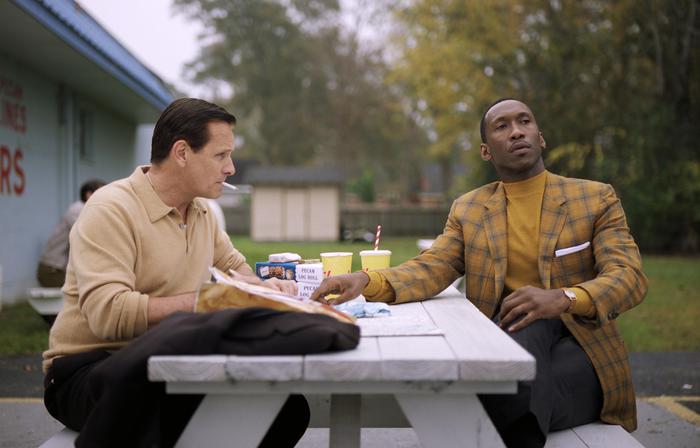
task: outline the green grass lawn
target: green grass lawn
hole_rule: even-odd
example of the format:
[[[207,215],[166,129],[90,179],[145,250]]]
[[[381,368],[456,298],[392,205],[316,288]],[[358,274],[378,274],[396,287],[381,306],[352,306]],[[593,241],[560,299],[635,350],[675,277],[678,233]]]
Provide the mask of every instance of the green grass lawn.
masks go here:
[[[629,351],[675,351],[700,350],[700,328],[697,324],[700,319],[700,257],[645,256],[644,269],[649,278],[649,293],[642,304],[619,317],[618,322]],[[39,353],[46,347],[49,328],[27,303],[4,307],[0,313],[0,355],[8,354]],[[304,258],[319,258],[319,253],[327,251],[353,251],[353,270],[360,270],[359,251],[372,248],[370,243],[256,243],[245,237],[233,236],[233,243],[244,254],[251,265],[258,261],[266,261],[269,253],[284,252],[297,252]],[[417,254],[416,237],[386,238],[382,240],[381,248],[392,250],[391,265],[397,265]]]
[[[48,345],[48,325],[34,310],[27,302],[10,306],[4,306],[0,312],[0,355],[39,353],[46,349]]]
[[[261,243],[252,241],[249,237],[233,236],[232,241],[235,247],[245,255],[249,264],[254,267],[255,262],[267,261],[269,254],[274,253],[289,252],[298,253],[304,259],[319,259],[322,252],[354,252],[352,267],[353,271],[361,269],[359,252],[363,250],[369,250],[373,249],[373,243],[358,242],[354,243],[346,242],[315,242],[307,243],[267,242]],[[395,266],[418,254],[417,237],[402,237],[398,238],[382,238],[380,248],[392,250],[391,265]]]
[[[645,300],[638,306],[620,316],[618,322],[629,351],[673,351],[700,350],[700,278],[700,257],[643,256],[643,268],[649,279],[649,289]]]

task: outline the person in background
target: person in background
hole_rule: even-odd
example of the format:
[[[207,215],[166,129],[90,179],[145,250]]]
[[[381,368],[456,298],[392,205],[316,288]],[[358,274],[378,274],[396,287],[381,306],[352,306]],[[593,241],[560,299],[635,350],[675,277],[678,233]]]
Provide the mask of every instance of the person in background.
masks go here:
[[[70,231],[82,210],[86,202],[96,190],[105,185],[104,181],[97,179],[86,181],[80,188],[80,200],[71,204],[55,227],[44,248],[40,258],[37,270],[37,280],[42,287],[62,287],[65,280],[69,251],[69,235]]]
[[[430,248],[398,267],[367,273],[361,272],[326,278],[310,298],[338,304],[362,294],[370,301],[401,303],[433,297],[461,276],[465,277],[466,297],[536,358],[536,379],[519,383],[517,395],[481,395],[479,399],[508,447],[544,447],[548,433],[600,420],[633,431],[637,426],[635,397],[627,353],[614,319],[641,302],[647,291],[647,280],[641,268],[640,252],[630,233],[622,207],[611,186],[593,181],[562,177],[546,171],[541,153],[547,145],[531,109],[521,101],[504,97],[487,108],[481,120],[481,158],[492,163],[500,179],[467,193],[454,201],[443,232]],[[341,295],[325,301],[329,293]]]

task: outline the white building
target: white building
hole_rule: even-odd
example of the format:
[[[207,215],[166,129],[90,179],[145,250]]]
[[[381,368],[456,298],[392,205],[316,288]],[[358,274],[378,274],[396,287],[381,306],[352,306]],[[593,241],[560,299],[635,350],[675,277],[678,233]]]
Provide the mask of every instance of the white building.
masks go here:
[[[0,6],[0,303],[12,303],[25,297],[28,288],[37,285],[35,278],[36,265],[46,239],[68,205],[78,199],[80,185],[90,178],[100,178],[108,182],[129,175],[137,163],[146,160],[150,145],[150,126],[139,132],[139,124],[154,123],[162,110],[173,98],[161,79],[149,70],[122,46],[73,0],[2,0]]]

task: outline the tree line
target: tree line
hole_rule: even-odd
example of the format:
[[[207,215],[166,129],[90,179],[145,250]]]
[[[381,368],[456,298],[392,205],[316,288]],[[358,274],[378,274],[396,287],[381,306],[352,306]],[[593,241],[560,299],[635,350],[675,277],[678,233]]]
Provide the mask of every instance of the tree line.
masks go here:
[[[485,107],[499,97],[520,97],[532,107],[547,141],[545,164],[554,173],[612,183],[624,204],[631,229],[644,250],[696,252],[700,251],[700,44],[700,0],[501,0],[479,1],[447,0],[406,0],[393,2],[314,0],[175,0],[175,10],[206,25],[200,53],[186,71],[193,80],[211,86],[212,98],[227,105],[241,120],[236,130],[241,156],[268,164],[343,167],[359,190],[405,198],[418,189],[420,167],[427,162],[440,165],[446,196],[451,199],[496,177],[489,165],[480,160],[478,123]]]

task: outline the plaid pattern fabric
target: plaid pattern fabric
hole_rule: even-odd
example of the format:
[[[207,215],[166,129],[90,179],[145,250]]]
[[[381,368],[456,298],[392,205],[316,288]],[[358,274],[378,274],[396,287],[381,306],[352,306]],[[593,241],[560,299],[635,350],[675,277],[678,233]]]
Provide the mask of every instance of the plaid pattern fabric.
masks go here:
[[[541,213],[538,262],[540,278],[545,288],[581,287],[589,293],[596,308],[596,316],[591,319],[565,314],[560,317],[589,356],[597,372],[605,397],[600,419],[606,422],[621,425],[630,432],[636,428],[636,405],[627,354],[615,322],[617,316],[641,302],[647,290],[647,280],[641,269],[641,256],[627,226],[623,209],[611,186],[597,182],[562,177],[548,173]],[[489,319],[495,316],[502,298],[507,264],[507,223],[505,194],[502,182],[495,182],[465,194],[453,203],[443,232],[429,249],[398,267],[380,272],[392,285],[399,303],[430,297],[443,290],[461,275],[465,275],[466,295]],[[555,250],[581,245],[589,241],[591,245],[580,251],[555,258]]]

